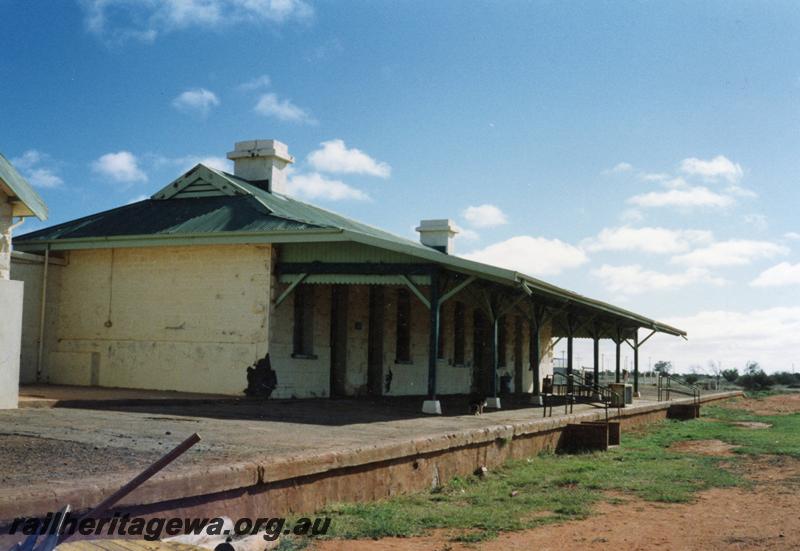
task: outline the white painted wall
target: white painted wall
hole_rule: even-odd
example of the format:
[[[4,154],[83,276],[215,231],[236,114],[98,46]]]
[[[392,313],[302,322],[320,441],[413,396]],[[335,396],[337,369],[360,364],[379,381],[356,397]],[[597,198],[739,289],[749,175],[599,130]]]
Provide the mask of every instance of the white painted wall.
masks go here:
[[[0,190],[0,280],[7,280],[10,278],[11,252],[11,240],[12,208],[8,197],[4,192]]]
[[[23,282],[4,279],[0,279],[0,409],[16,408],[18,404],[19,370],[22,318],[23,290]]]
[[[246,368],[267,351],[271,250],[268,246],[232,246],[162,247],[71,251],[67,256],[67,265],[50,271],[55,289],[49,294],[43,373],[44,381],[53,383],[240,394],[246,385]],[[38,318],[36,323],[24,323],[25,350],[30,350],[38,337]],[[20,265],[19,274],[41,284],[40,273],[33,267]],[[26,312],[38,311],[37,298],[26,303]],[[32,367],[25,365],[25,379],[30,379]],[[26,354],[27,365],[32,354]]]

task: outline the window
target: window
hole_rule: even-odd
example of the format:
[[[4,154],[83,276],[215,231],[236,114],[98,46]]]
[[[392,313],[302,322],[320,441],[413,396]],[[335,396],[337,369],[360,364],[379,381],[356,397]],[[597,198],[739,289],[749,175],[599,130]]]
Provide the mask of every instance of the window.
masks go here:
[[[397,298],[397,319],[396,342],[396,361],[402,363],[409,363],[411,360],[410,347],[410,326],[411,308],[409,291],[406,289],[398,289]]]
[[[456,365],[465,365],[465,310],[463,302],[456,302],[454,307],[453,330],[453,338],[454,348],[453,363]]]
[[[313,325],[314,303],[314,290],[312,286],[308,285],[298,285],[295,290],[294,295],[294,315],[293,338],[293,357],[313,357]]]
[[[437,359],[443,359],[446,357],[445,352],[445,343],[446,345],[445,336],[444,322],[445,316],[445,306],[443,305],[440,310],[439,317],[438,339],[437,350]]]
[[[506,366],[506,360],[507,336],[506,317],[502,316],[497,321],[498,326],[497,339],[497,350],[498,366]]]

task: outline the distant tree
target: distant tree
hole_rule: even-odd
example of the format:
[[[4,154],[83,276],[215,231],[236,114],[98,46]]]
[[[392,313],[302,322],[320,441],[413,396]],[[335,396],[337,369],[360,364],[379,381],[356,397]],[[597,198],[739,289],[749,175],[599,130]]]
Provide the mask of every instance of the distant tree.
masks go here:
[[[733,383],[738,379],[739,375],[739,371],[735,367],[730,369],[726,369],[721,371],[722,377],[728,382]]]
[[[772,387],[772,382],[770,378],[763,370],[757,362],[748,362],[745,369],[745,374],[740,376],[735,382],[747,390],[767,390]]]
[[[771,381],[775,384],[787,386],[794,385],[800,383],[800,374],[797,374],[785,371],[775,373],[770,376]]]
[[[690,385],[694,385],[699,379],[699,375],[695,373],[684,374],[683,378],[686,383]]]
[[[672,370],[672,365],[670,361],[658,360],[660,361],[655,362],[654,367],[654,371],[661,373],[667,374]]]

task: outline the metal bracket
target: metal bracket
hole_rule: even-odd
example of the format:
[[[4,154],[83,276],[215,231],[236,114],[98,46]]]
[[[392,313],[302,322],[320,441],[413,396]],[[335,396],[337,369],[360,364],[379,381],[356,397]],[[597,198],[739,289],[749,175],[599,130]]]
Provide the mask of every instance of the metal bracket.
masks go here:
[[[301,273],[298,279],[291,283],[289,287],[277,298],[275,303],[275,307],[279,306],[291,293],[308,275],[307,273]]]

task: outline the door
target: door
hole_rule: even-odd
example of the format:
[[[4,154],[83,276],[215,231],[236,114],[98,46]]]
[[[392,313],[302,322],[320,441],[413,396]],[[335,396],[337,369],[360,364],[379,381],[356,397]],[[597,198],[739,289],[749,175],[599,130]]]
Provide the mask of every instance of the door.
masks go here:
[[[490,340],[491,336],[490,325],[487,317],[481,309],[475,309],[473,317],[474,322],[473,339],[473,365],[472,392],[484,396],[491,396],[491,342]]]
[[[348,297],[348,287],[344,285],[333,285],[332,289],[330,318],[331,322],[331,370],[330,393],[331,397],[342,396],[346,394],[347,335],[348,325],[347,319]]]
[[[370,287],[369,298],[368,329],[368,361],[367,384],[369,394],[375,396],[383,395],[383,366],[384,290],[382,286],[374,285]]]

